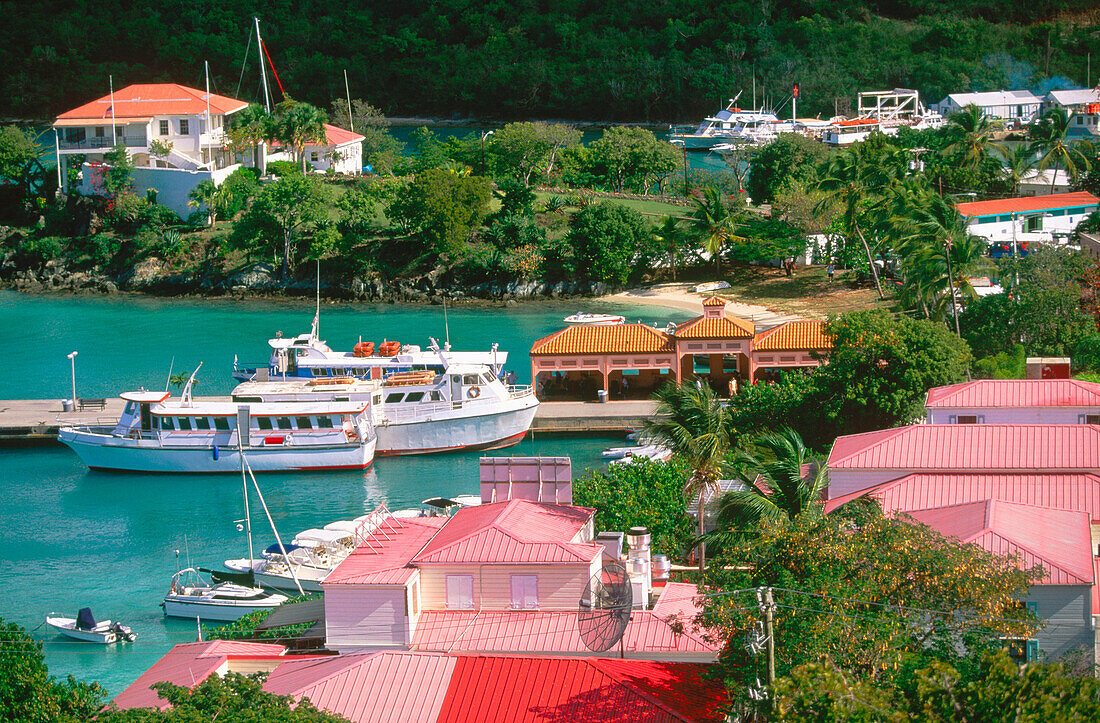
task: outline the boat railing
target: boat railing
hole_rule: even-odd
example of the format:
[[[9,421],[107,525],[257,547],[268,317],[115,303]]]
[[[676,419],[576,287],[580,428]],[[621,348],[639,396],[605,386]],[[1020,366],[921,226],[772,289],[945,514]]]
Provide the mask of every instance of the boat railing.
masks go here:
[[[509,385],[508,388],[509,398],[518,398],[533,394],[534,390],[533,385]]]
[[[464,403],[460,401],[457,405],[447,402],[422,402],[410,404],[385,404],[384,418],[391,421],[400,421],[423,418],[425,416],[461,408]]]
[[[118,417],[102,417],[71,419],[64,419],[59,415],[57,419],[60,427],[69,428],[96,433],[104,433],[109,434],[115,429],[118,423]]]

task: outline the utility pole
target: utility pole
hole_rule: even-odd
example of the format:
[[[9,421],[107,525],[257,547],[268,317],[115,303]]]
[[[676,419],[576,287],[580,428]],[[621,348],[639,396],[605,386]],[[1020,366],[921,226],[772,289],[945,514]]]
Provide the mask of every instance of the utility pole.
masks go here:
[[[767,662],[767,683],[770,691],[773,689],[776,678],[775,658],[774,617],[774,611],[775,607],[771,587],[765,589],[764,603],[765,611],[766,660]]]

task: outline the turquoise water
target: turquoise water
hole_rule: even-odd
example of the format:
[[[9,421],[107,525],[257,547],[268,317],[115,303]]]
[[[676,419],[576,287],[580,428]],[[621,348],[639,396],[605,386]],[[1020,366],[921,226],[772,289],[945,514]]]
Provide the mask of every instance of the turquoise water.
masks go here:
[[[116,695],[175,643],[195,640],[195,623],[165,619],[158,605],[178,562],[214,567],[226,558],[247,556],[247,540],[234,523],[244,515],[238,477],[197,475],[184,478],[87,471],[66,447],[0,450],[0,617],[32,629],[45,643],[51,673],[98,681]],[[77,350],[77,393],[81,396],[111,396],[123,388],[163,386],[172,357],[178,371],[204,360],[199,393],[228,393],[233,353],[245,360],[267,357],[266,339],[280,329],[289,334],[307,331],[313,312],[310,303],[166,300],[128,297],[36,297],[0,291],[0,323],[8,342],[8,368],[0,380],[0,398],[67,398],[70,385],[68,351]],[[477,493],[477,452],[435,456],[382,458],[367,472],[260,476],[259,481],[281,535],[366,513],[383,501],[392,509],[413,506],[429,496]],[[510,365],[524,381],[530,378],[527,352],[534,340],[560,327],[562,317],[579,309],[625,313],[631,318],[662,324],[689,316],[676,310],[591,303],[532,304],[509,309],[458,309],[447,313],[455,348],[486,348],[494,340],[513,355]],[[443,334],[442,308],[387,305],[325,305],[321,317],[322,336],[337,348],[349,348],[359,336],[425,343],[427,334]],[[63,640],[40,628],[46,612],[74,614],[80,606],[90,606],[98,618],[120,619],[140,633],[137,642],[108,648]],[[599,454],[612,438],[544,438],[528,439],[505,454],[571,455],[575,474],[600,463]],[[253,508],[256,546],[267,546],[274,538]]]

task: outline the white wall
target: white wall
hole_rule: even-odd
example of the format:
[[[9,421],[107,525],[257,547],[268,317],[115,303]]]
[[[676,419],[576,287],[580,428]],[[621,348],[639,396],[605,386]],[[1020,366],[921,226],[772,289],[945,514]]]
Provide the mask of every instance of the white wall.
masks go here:
[[[331,167],[335,173],[354,175],[360,174],[362,170],[362,142],[353,142],[334,149],[329,146],[320,147],[316,146],[306,146],[306,154],[307,162],[315,171],[326,172]],[[333,154],[340,157],[334,159]],[[317,160],[313,160],[315,154]]]
[[[136,194],[144,198],[148,188],[157,190],[157,203],[170,209],[184,220],[197,209],[188,205],[190,192],[203,180],[212,180],[217,184],[240,165],[235,165],[218,171],[192,170],[169,168],[135,167],[131,173],[133,189]],[[85,162],[82,169],[82,180],[79,192],[83,195],[96,195],[101,191],[97,187],[97,178],[101,177],[102,171]]]
[[[999,214],[996,221],[979,222],[977,218],[969,220],[967,224],[967,230],[972,235],[986,238],[991,241],[1011,241],[1013,237],[1013,222],[1009,214]],[[1041,218],[1039,230],[1044,234],[1049,234],[1053,232],[1072,232],[1076,227],[1095,207],[1090,207],[1084,212],[1079,212],[1069,215],[1045,216]],[[1019,214],[1015,220],[1016,236],[1019,241],[1027,228],[1027,216],[1034,216],[1039,214]]]
[[[937,408],[927,409],[928,422],[934,424],[956,424],[958,415],[976,415],[980,417],[979,423],[992,424],[1075,424],[1084,423],[1082,415],[1100,415],[1100,407],[1025,407],[1015,408],[1000,407],[996,408]]]

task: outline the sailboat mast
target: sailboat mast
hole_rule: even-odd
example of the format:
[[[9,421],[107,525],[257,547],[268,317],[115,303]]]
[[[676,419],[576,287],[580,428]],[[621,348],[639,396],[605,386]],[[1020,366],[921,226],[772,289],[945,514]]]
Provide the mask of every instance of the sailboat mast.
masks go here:
[[[258,57],[264,94],[266,112],[271,113],[271,105],[270,98],[266,76],[266,71],[264,65],[264,55],[262,41],[259,26],[258,17],[254,17],[255,28],[259,50]]]
[[[116,145],[118,141],[117,136],[116,118],[115,107],[115,102],[113,94],[113,75],[109,75],[110,101],[112,125],[112,145]]]
[[[351,101],[350,96],[350,89],[348,81],[348,77],[346,67],[344,70],[345,87],[348,106],[349,126],[349,130],[354,131],[354,126]]]
[[[238,449],[241,462],[240,468],[241,472],[245,519],[248,543],[249,564],[251,568],[254,558],[253,541],[252,536],[247,478],[245,472],[245,459],[243,449],[242,435],[238,432]]]

